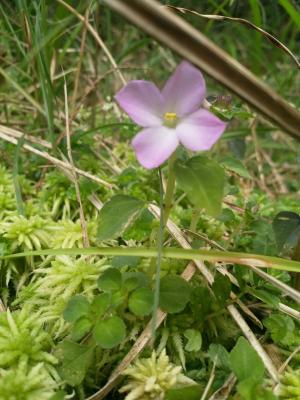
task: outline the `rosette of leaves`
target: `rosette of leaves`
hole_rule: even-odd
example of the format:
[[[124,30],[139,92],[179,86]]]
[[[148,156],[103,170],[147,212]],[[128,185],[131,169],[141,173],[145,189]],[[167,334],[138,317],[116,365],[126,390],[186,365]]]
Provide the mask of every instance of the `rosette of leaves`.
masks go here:
[[[36,275],[34,284],[30,285],[32,296],[27,296],[20,293],[20,297],[26,298],[26,304],[31,304],[32,307],[39,309],[41,321],[49,323],[51,332],[57,337],[61,335],[65,332],[67,325],[62,316],[64,308],[69,300],[73,295],[81,293],[86,295],[88,299],[93,299],[95,290],[97,287],[97,281],[99,274],[109,268],[105,259],[100,259],[96,257],[85,257],[83,256],[78,258],[66,256],[57,256],[51,263],[50,268],[42,268],[34,270]]]
[[[181,387],[195,385],[195,382],[182,374],[181,367],[175,365],[170,362],[164,349],[158,356],[154,350],[150,358],[139,359],[131,366],[126,369],[123,374],[128,377],[128,381],[120,390],[121,393],[128,392],[124,400],[135,400],[142,399],[147,400],[156,399],[163,400],[166,396],[167,390]]]
[[[17,367],[20,363],[24,363],[29,366],[35,365],[37,363],[43,362],[46,369],[54,373],[55,371],[53,366],[57,361],[55,357],[48,352],[51,344],[49,334],[43,329],[39,314],[37,313],[32,313],[26,306],[21,310],[12,312],[8,311],[0,313],[0,367],[7,368]]]
[[[83,240],[82,227],[79,219],[75,222],[69,219],[65,219],[60,221],[55,224],[52,224],[49,228],[52,234],[52,246],[55,248],[64,248],[83,247]],[[88,236],[91,243],[95,243],[96,229],[96,225],[95,221],[88,221],[87,224]]]
[[[8,370],[0,369],[0,400],[16,399],[29,400],[49,400],[54,394],[58,386],[57,382],[53,379],[42,363],[39,363],[31,367],[26,365],[25,362],[16,367]]]
[[[290,368],[282,375],[279,387],[279,397],[288,400],[298,400],[300,397],[300,369],[293,370]]]
[[[76,195],[73,187],[70,187],[70,180],[66,176],[61,173],[56,171],[53,171],[46,174],[42,189],[39,193],[38,196],[40,199],[43,206],[47,208],[50,212],[53,218],[70,218],[71,214],[71,203],[73,199],[76,203]]]
[[[18,250],[38,250],[42,248],[47,248],[51,242],[51,237],[49,233],[49,226],[51,225],[51,221],[42,218],[38,216],[33,216],[26,218],[21,215],[13,216],[6,220],[0,223],[0,234],[7,242],[12,253]]]
[[[131,321],[134,329],[136,325],[140,326],[138,320],[151,314],[153,305],[153,293],[149,285],[149,279],[144,273],[128,273],[122,274],[117,268],[109,268],[100,275],[97,283],[100,290],[100,294],[96,295],[92,301],[81,295],[73,296],[68,303],[64,311],[64,317],[67,322],[71,323],[71,338],[76,341],[80,340],[86,335],[92,334],[93,338],[98,346],[103,349],[109,349],[117,346],[124,341],[126,333],[126,327],[123,319]],[[128,311],[134,315],[127,319]]]
[[[0,214],[1,220],[2,220],[8,216],[13,216],[16,210],[16,204],[15,195],[14,197],[13,191],[7,191],[4,186],[0,185]]]

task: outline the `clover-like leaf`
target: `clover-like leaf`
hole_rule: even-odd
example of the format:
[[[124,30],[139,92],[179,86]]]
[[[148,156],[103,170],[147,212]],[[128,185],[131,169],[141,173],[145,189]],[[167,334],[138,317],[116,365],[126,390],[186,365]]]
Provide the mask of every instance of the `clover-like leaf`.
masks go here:
[[[99,344],[102,348],[106,349],[110,349],[116,346],[121,343],[124,339],[126,335],[126,327],[122,319],[117,316],[113,316],[106,319],[97,322],[94,328],[93,332],[93,336],[97,344]]]
[[[161,279],[160,286],[160,307],[165,311],[169,313],[175,313],[179,312],[183,310],[190,299],[191,292],[191,288],[189,284],[185,280],[179,276],[175,275],[168,275]]]
[[[106,292],[112,292],[116,291],[120,289],[122,285],[122,275],[120,271],[118,269],[114,268],[109,268],[100,276],[97,283],[99,288],[103,291]]]
[[[88,313],[90,308],[90,304],[86,298],[84,296],[80,295],[76,295],[71,298],[67,304],[66,308],[64,310],[63,315],[64,319],[68,322],[74,322],[80,318]]]
[[[152,310],[153,306],[153,293],[151,289],[150,288],[142,287],[144,288],[139,288],[132,292],[129,298],[128,302],[128,306],[131,312],[136,315],[139,316],[145,316],[150,314]]]

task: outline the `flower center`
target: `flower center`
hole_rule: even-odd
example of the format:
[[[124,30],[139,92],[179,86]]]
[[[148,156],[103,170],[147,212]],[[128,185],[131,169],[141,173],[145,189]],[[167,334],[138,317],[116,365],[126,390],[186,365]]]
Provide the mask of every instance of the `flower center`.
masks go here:
[[[174,128],[176,126],[177,122],[177,114],[173,112],[166,112],[164,115],[164,125],[168,127]]]

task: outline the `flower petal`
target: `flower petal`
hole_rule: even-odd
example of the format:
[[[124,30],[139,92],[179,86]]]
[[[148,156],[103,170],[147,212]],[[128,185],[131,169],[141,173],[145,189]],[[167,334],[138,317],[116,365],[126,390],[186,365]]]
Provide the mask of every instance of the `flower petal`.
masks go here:
[[[180,117],[182,117],[197,110],[201,105],[205,97],[206,87],[204,79],[200,71],[187,61],[182,61],[177,68],[172,76],[167,81],[162,91],[162,94],[165,100],[165,112],[174,112]]]
[[[202,151],[209,150],[213,145],[219,138],[224,131],[227,124],[210,112],[204,109],[201,109],[183,119],[176,128],[176,133],[180,143],[190,150],[195,151]]]
[[[137,158],[141,165],[148,169],[154,168],[164,163],[175,150],[179,143],[177,138],[175,129],[168,128],[163,126],[158,127],[153,127],[144,129],[135,136],[132,141],[132,144],[135,150]]]
[[[135,122],[139,125],[145,127],[160,125],[162,120],[163,112],[162,108],[163,106],[163,98],[158,88],[151,82],[140,80],[134,80],[136,81],[131,81],[114,96],[118,103],[131,118]]]

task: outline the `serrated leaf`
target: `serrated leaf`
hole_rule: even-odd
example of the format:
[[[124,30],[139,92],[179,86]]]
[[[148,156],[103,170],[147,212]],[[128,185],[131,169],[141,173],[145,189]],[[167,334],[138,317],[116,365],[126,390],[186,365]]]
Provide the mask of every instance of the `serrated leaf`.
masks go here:
[[[121,235],[135,220],[140,214],[144,207],[144,203],[140,200],[130,196],[124,195],[115,195],[112,199],[105,203],[99,214],[98,235],[98,240],[105,240],[112,239],[116,237]]]
[[[110,268],[103,272],[103,273],[98,279],[97,283],[99,288],[100,289],[105,292],[112,292],[116,291],[120,289],[122,285],[122,275],[120,271],[118,269],[114,268]]]
[[[273,313],[268,317],[264,319],[263,323],[270,333],[272,338],[274,342],[281,343],[285,345],[291,345],[298,339],[294,332],[295,330],[295,324],[292,318],[287,315]]]
[[[74,322],[83,316],[89,313],[90,305],[88,301],[84,296],[80,295],[76,295],[71,298],[67,304],[66,308],[64,310],[63,315],[64,319],[68,322]]]
[[[225,177],[224,169],[219,164],[214,161],[209,159],[205,156],[201,155],[202,156],[197,156],[190,159],[184,163],[180,161],[176,161],[174,168],[175,173],[178,184],[186,193],[191,202],[199,209],[205,209],[209,215],[215,216],[220,213],[224,191]]]
[[[188,329],[184,331],[184,335],[185,337],[188,341],[186,345],[185,346],[185,350],[191,352],[200,350],[202,345],[202,336],[200,332],[194,329]]]
[[[191,293],[191,288],[189,284],[185,280],[179,276],[175,275],[169,275],[162,278],[160,284],[160,306],[162,310],[171,313],[175,313],[179,312],[183,310],[190,299]]]
[[[129,310],[134,314],[138,316],[144,316],[148,315],[152,312],[153,304],[153,293],[151,289],[146,287],[144,288],[139,288],[132,292],[129,298],[128,303]]]
[[[114,316],[97,322],[93,331],[93,336],[98,345],[105,349],[110,349],[116,346],[121,343],[124,339],[126,335],[126,327],[122,319],[116,316]]]
[[[230,364],[232,370],[236,376],[239,381],[242,381],[249,378],[249,376],[255,380],[260,381],[263,377],[265,368],[263,363],[261,359],[256,352],[249,343],[244,337],[240,337],[237,342],[235,346],[231,352],[229,356]]]
[[[57,346],[56,356],[61,360],[62,364],[59,369],[60,374],[63,380],[65,380],[68,384],[72,386],[76,386],[80,384],[83,380],[90,365],[92,359],[93,349],[92,347],[82,345],[72,342],[68,340],[65,340]]]

